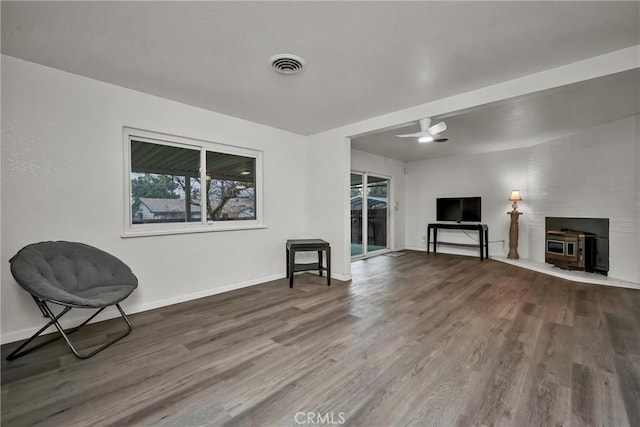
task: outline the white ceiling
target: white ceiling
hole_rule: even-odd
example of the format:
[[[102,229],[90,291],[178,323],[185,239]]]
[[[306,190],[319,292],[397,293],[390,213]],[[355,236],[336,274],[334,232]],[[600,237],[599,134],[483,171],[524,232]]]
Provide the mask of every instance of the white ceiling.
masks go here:
[[[306,135],[329,129],[635,45],[640,41],[639,2],[222,2],[2,2],[2,52],[8,55],[241,118]],[[274,73],[267,64],[271,55],[287,52],[305,57],[308,67],[300,76],[284,76]]]
[[[418,143],[416,138],[399,138],[394,135],[418,132],[420,128],[417,122],[351,139],[351,148],[403,161],[412,161],[458,155],[473,154],[524,147],[542,143],[620,119],[640,114],[640,69],[632,70],[486,105],[433,118],[433,123],[443,120],[449,128],[442,135],[450,140],[442,143]]]

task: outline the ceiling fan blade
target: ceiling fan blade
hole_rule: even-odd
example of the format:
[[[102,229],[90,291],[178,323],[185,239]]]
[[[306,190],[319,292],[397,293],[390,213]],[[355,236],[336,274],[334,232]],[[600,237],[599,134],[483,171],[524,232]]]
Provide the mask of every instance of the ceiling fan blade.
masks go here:
[[[432,119],[430,118],[424,118],[419,121],[420,125],[421,131],[425,131],[430,127]]]
[[[409,134],[396,135],[396,137],[419,137],[423,134],[420,132],[417,133]]]
[[[435,134],[446,131],[447,129],[445,122],[440,122],[434,125],[429,128],[428,127],[428,132],[432,134]]]
[[[433,140],[436,142],[439,143],[447,142],[450,139],[448,138],[438,138]]]

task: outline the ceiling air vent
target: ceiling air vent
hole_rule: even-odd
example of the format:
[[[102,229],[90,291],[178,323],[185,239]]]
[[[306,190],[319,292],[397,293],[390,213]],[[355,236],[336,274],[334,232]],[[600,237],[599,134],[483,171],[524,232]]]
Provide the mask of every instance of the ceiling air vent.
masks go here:
[[[300,73],[303,70],[305,62],[303,58],[292,54],[279,54],[271,57],[270,60],[271,66],[276,72],[287,75],[291,75]]]

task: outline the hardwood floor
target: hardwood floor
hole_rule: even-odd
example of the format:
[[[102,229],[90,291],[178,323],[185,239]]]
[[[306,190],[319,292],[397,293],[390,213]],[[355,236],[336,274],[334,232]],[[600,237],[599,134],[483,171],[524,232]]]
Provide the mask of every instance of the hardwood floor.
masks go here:
[[[490,260],[440,254],[409,252],[399,257],[381,256],[353,263],[353,282],[335,282],[327,288],[325,279],[307,274],[296,276],[294,288],[290,290],[285,279],[130,316],[134,327],[133,334],[89,360],[77,360],[60,341],[11,363],[3,359],[16,344],[2,346],[2,424],[7,426],[34,425],[262,425],[339,424],[362,426],[449,425],[582,425],[640,426],[640,291],[578,284]],[[73,336],[82,346],[96,345],[121,326],[116,320],[95,324]]]

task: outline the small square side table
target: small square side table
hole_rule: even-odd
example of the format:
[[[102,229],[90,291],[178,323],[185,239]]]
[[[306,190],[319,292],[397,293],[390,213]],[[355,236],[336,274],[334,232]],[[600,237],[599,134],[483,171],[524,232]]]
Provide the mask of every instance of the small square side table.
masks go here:
[[[291,239],[286,241],[286,277],[289,278],[289,287],[293,288],[293,277],[295,272],[304,271],[317,270],[320,276],[323,276],[323,271],[327,271],[327,285],[330,286],[331,250],[329,242],[319,239]],[[295,264],[295,252],[307,252],[309,251],[317,251],[318,255],[318,263]],[[326,267],[323,266],[323,252],[326,252]]]

